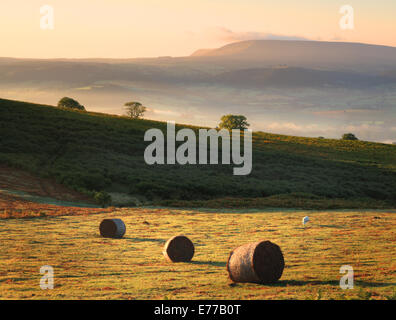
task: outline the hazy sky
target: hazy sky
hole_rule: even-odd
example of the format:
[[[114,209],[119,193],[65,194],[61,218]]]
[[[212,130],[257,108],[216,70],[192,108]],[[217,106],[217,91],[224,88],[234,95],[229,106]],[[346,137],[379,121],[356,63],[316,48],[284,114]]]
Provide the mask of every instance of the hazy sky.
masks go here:
[[[179,56],[188,55],[197,49],[217,47],[237,40],[294,37],[315,40],[361,42],[396,46],[396,0],[281,0],[129,0],[0,0],[0,56],[4,57],[61,58],[100,57],[119,58],[151,56]],[[354,8],[355,18],[355,30],[343,30],[338,26],[342,16],[339,12],[341,5],[349,4]],[[51,5],[54,9],[54,30],[44,30],[40,29],[40,8],[44,5]]]

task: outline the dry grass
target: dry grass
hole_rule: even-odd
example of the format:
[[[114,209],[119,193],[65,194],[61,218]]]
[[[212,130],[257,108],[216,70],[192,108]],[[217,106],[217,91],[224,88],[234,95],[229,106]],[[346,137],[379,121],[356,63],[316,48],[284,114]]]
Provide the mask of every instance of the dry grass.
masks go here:
[[[2,299],[368,299],[380,299],[395,298],[396,274],[396,225],[395,212],[375,211],[364,212],[340,211],[319,212],[287,211],[210,211],[155,209],[124,209],[108,214],[0,220],[1,249],[0,254],[0,295]],[[226,261],[231,250],[244,243],[269,239],[280,246],[285,257],[285,270],[280,281],[273,285],[242,284],[230,285],[226,269]],[[194,243],[196,252],[192,262],[172,264],[166,261],[162,254],[163,245],[169,237],[182,233],[189,237]],[[100,238],[98,227],[103,218],[121,217],[126,224],[127,232],[122,240]],[[339,268],[346,264],[353,266],[355,273],[355,290],[341,290],[339,286]],[[55,271],[55,289],[42,291],[39,286],[40,277],[39,270],[42,265],[52,265]],[[301,224],[301,218],[308,214],[312,222],[304,229]]]

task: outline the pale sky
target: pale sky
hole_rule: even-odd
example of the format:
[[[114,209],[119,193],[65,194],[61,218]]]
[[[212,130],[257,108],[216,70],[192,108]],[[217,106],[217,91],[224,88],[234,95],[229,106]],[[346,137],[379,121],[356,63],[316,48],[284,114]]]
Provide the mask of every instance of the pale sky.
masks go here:
[[[347,41],[396,46],[396,0],[390,0],[276,0],[102,0],[0,0],[0,57],[51,58],[85,58],[89,57],[122,58],[168,56],[182,56],[189,55],[197,49],[218,47],[238,40],[286,37],[328,41]],[[342,16],[339,12],[341,5],[349,4],[354,8],[355,22],[355,30],[343,30],[338,26]],[[54,6],[54,30],[44,30],[40,29],[40,8],[44,5]]]

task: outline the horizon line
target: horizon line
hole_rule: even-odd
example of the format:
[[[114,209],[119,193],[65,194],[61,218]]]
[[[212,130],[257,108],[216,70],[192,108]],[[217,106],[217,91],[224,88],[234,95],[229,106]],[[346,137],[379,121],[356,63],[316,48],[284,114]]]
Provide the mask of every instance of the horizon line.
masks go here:
[[[361,42],[335,41],[335,40],[330,41],[326,40],[294,39],[252,39],[250,40],[244,40],[231,42],[221,46],[213,48],[203,48],[197,49],[189,55],[183,56],[168,56],[166,55],[138,57],[120,57],[116,58],[106,57],[76,57],[68,58],[64,57],[44,58],[19,57],[17,56],[12,57],[6,56],[4,57],[0,56],[0,59],[28,60],[128,60],[151,59],[166,59],[189,58],[198,58],[193,56],[193,54],[201,50],[213,50],[220,49],[227,46],[238,43],[251,42],[265,41],[272,42],[318,42],[323,43],[346,44],[362,45],[371,46],[384,47],[396,49],[396,46],[384,45],[380,44],[376,44]]]

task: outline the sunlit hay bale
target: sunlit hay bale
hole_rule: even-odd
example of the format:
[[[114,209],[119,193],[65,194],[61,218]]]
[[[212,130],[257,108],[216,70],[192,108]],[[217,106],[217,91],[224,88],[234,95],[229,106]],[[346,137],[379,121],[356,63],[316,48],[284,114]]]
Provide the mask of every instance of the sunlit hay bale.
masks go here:
[[[101,223],[99,228],[101,236],[107,238],[122,238],[124,235],[126,231],[126,227],[124,223],[121,219],[104,219]]]
[[[284,268],[284,260],[282,252],[279,246],[269,241],[261,241],[258,242],[247,244],[238,247],[231,252],[227,264],[227,269],[230,279],[234,282],[247,282],[265,284],[273,283],[280,279]]]
[[[184,236],[180,235],[181,236],[176,236],[169,239],[164,246],[163,253],[166,259],[172,262],[189,262],[193,258],[195,250],[193,244],[191,240]]]

